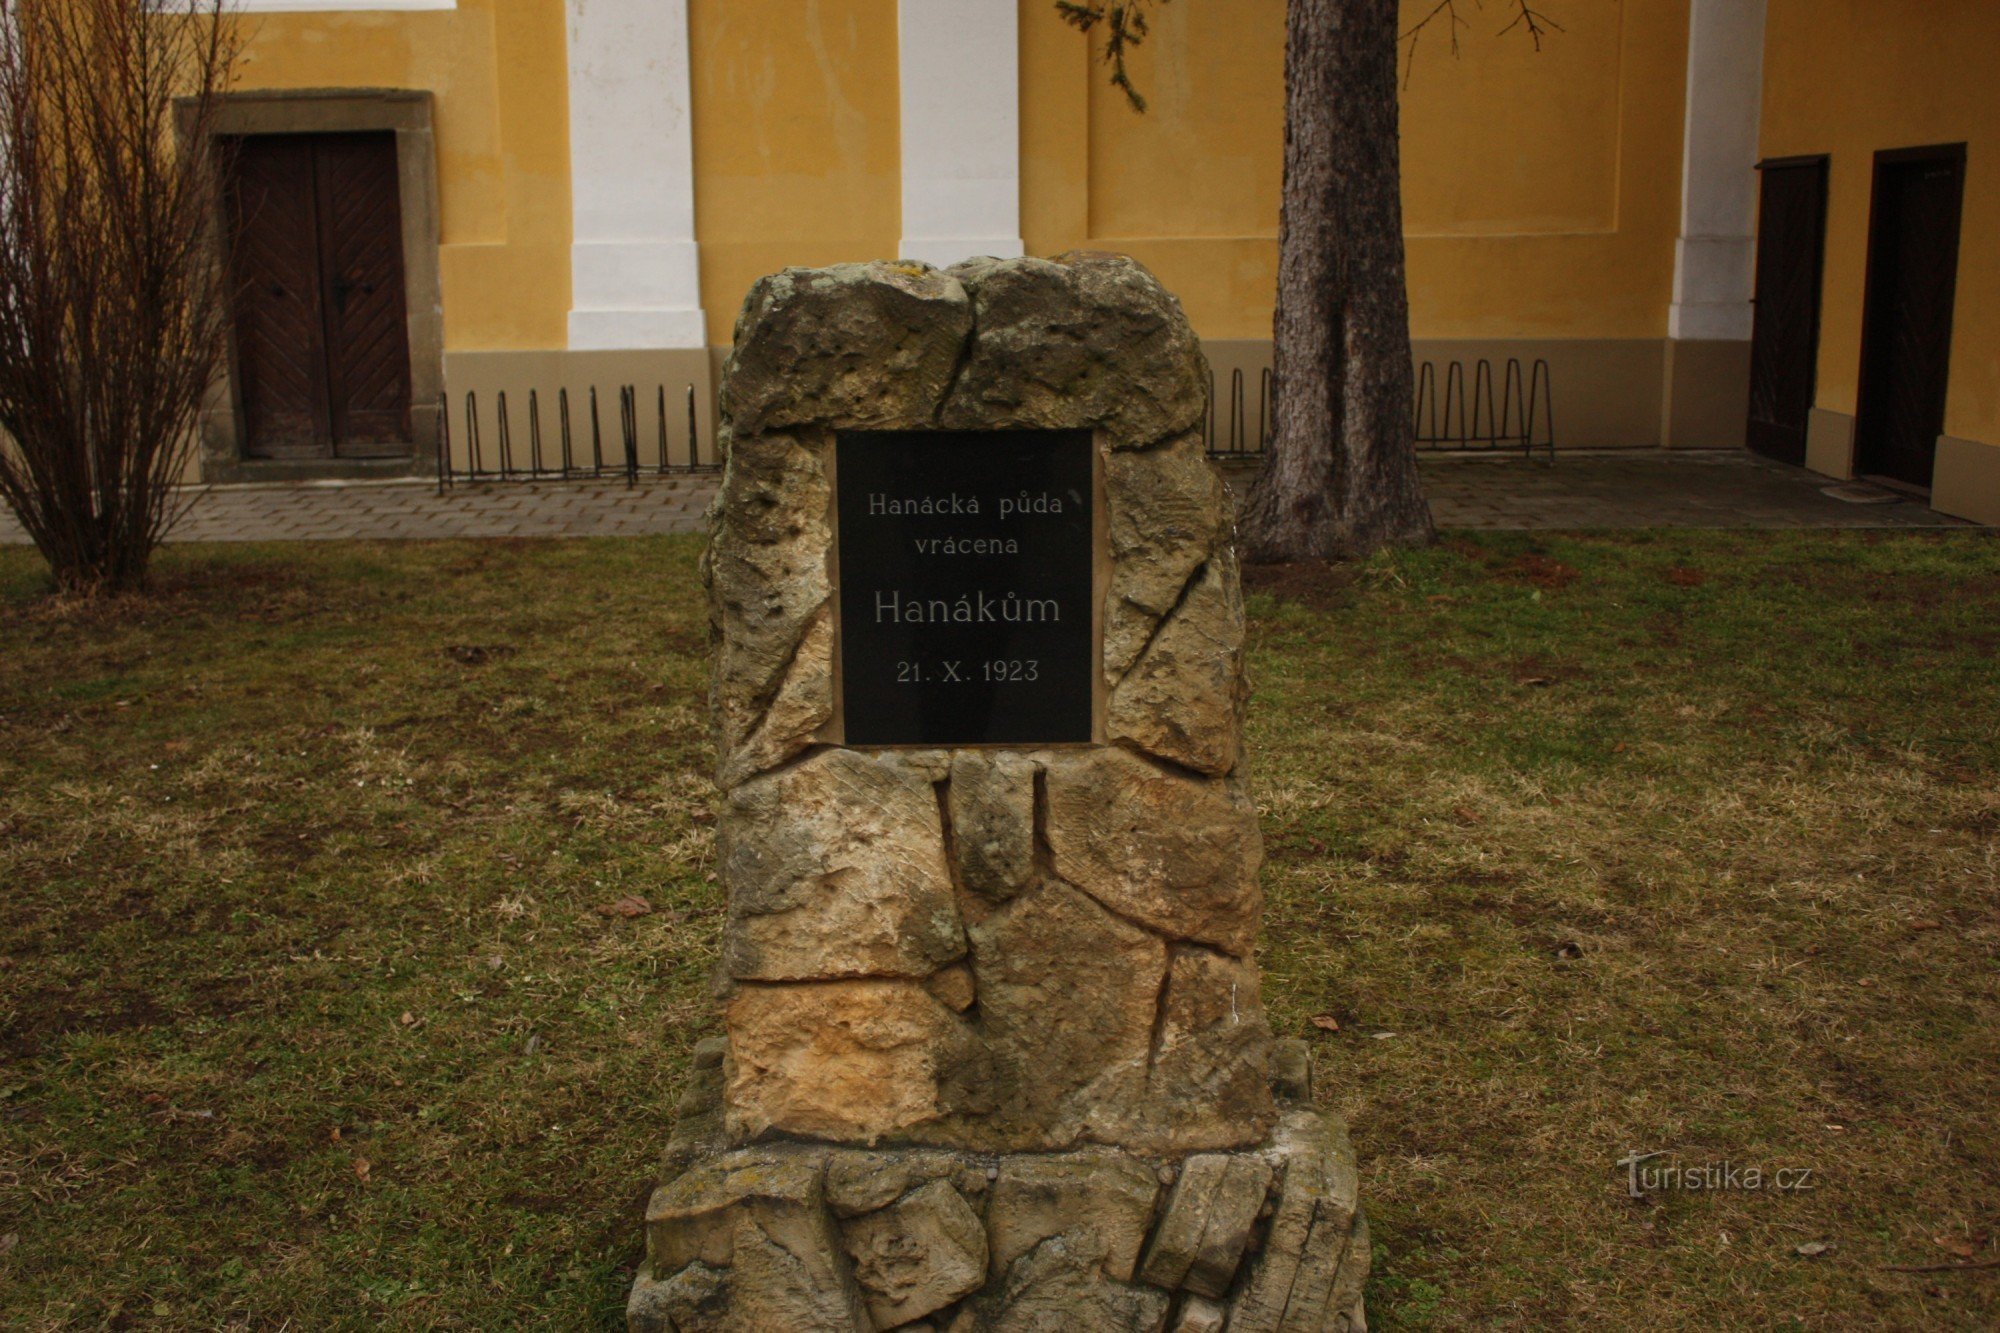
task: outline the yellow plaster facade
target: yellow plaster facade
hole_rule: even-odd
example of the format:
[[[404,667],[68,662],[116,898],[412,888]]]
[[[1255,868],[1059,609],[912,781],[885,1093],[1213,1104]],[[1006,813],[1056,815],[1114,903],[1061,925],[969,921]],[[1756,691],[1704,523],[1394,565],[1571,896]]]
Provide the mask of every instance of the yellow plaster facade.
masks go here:
[[[1740,444],[1748,332],[1683,334],[1679,302],[1692,209],[1684,209],[1700,74],[1691,31],[1721,0],[1550,0],[1562,27],[1539,50],[1499,14],[1475,11],[1454,55],[1440,29],[1424,38],[1404,90],[1402,151],[1413,329],[1420,358],[1548,358],[1562,445]],[[1131,252],[1181,296],[1220,370],[1268,365],[1282,157],[1284,0],[1191,0],[1159,7],[1132,71],[1151,104],[1141,117],[1109,86],[1092,42],[1059,23],[1048,0],[975,0],[1013,10],[1018,64],[1018,215],[995,220],[987,234],[1018,233],[1029,254],[1083,247]],[[572,61],[582,0],[461,0],[446,10],[248,14],[243,89],[417,88],[434,98],[446,378],[485,391],[529,374],[577,384],[603,366],[644,365],[648,346],[573,345],[575,232],[571,161]],[[748,285],[776,267],[883,257],[902,245],[904,173],[899,0],[590,0],[640,17],[684,13],[684,129],[691,139],[691,244],[706,351],[675,344],[674,375],[719,356]],[[1947,434],[1995,450],[1990,490],[2000,496],[2000,184],[1983,161],[2000,120],[2000,93],[1980,62],[2000,44],[2000,7],[1981,0],[1944,0],[1887,18],[1866,0],[1768,0],[1759,145],[1767,156],[1826,151],[1834,158],[1817,406],[1833,415],[1854,411],[1871,156],[1878,148],[1956,140],[1970,143]],[[1984,455],[1959,452],[1948,470],[1983,478]],[[1408,23],[1430,10],[1432,0],[1404,0]],[[649,169],[636,139],[633,171]]]
[[[244,90],[391,88],[428,90],[435,98],[445,342],[451,351],[531,349],[563,346],[569,298],[570,225],[563,8],[549,0],[462,0],[450,11],[251,13],[239,18],[246,47],[237,88]]]
[[[1420,47],[1403,96],[1403,157],[1413,331],[1419,339],[1664,338],[1680,192],[1680,129],[1686,34],[1686,0],[1594,0],[1563,13],[1567,31],[1538,54],[1526,37],[1477,28],[1463,35],[1456,58],[1439,34]],[[1132,68],[1150,106],[1134,114],[1076,35],[1049,23],[1043,0],[1022,0],[1023,233],[1033,254],[1083,246],[1129,252],[1153,268],[1184,302],[1205,339],[1269,338],[1275,288],[1283,135],[1284,0],[1165,5]],[[1403,8],[1411,24],[1434,5],[1411,0]]]
[[[2000,7],[1987,0],[1936,0],[1889,15],[1868,0],[1769,0],[1761,148],[1765,157],[1830,154],[1826,251],[1815,399],[1820,411],[1851,419],[1857,408],[1874,155],[1878,150],[1963,142],[1967,154],[1944,430],[1935,492],[1941,509],[2000,524],[2000,81],[1994,74],[1994,54],[2000,51]],[[1845,475],[1844,449],[1834,449],[1826,466]]]
[[[1405,166],[1415,332],[1422,338],[1662,337],[1671,276],[1685,18],[1683,0],[1590,0],[1542,54],[1514,36],[1468,33],[1456,58],[1441,43],[1421,50],[1405,96]],[[1106,85],[1088,41],[1054,21],[1046,0],[1021,0],[1022,231],[1032,254],[1085,246],[1128,251],[1159,270],[1209,339],[1268,338],[1274,289],[1282,140],[1283,0],[1166,5],[1134,67],[1151,105],[1141,117]],[[455,11],[248,14],[241,89],[418,88],[436,96],[447,344],[451,351],[560,348],[564,338],[570,232],[561,0],[461,0]],[[689,7],[697,222],[710,339],[726,344],[739,298],[757,276],[781,266],[864,259],[894,252],[899,238],[896,7],[891,0],[693,0]]]
[[[690,7],[697,233],[701,243],[701,280],[710,341],[727,345],[742,298],[757,278],[786,266],[861,261],[895,254],[900,236],[896,5],[880,0],[692,0]]]

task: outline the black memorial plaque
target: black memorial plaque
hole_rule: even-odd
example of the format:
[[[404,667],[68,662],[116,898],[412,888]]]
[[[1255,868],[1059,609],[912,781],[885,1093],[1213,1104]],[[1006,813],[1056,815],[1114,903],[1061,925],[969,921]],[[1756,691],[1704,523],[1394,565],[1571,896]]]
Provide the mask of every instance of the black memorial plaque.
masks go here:
[[[840,432],[836,445],[839,605],[845,739],[849,745],[1027,745],[1089,742],[1093,731],[1093,687],[1098,655],[1094,621],[1094,445],[1085,430]]]

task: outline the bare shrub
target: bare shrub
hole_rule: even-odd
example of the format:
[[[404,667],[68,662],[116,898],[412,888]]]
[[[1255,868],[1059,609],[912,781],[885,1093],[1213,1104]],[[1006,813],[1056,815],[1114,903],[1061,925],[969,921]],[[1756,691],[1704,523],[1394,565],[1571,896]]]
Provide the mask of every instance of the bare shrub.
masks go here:
[[[60,590],[88,594],[128,590],[142,585],[150,556],[174,517],[175,488],[195,439],[201,407],[223,356],[230,303],[210,246],[218,164],[210,132],[239,50],[227,0],[0,0],[0,429],[0,491],[47,560]]]

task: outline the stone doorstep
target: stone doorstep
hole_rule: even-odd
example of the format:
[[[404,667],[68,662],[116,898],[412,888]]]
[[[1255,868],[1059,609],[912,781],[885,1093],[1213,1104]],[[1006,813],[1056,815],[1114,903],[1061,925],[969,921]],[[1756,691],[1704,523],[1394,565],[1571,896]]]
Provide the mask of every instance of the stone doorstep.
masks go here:
[[[977,1333],[1060,1329],[1096,1333],[1364,1333],[1361,1294],[1370,1257],[1352,1150],[1340,1121],[1310,1107],[1310,1061],[1303,1042],[1282,1042],[1273,1062],[1284,1116],[1263,1147],[1160,1161],[1107,1147],[1044,1153],[985,1154],[937,1148],[862,1148],[796,1141],[731,1147],[722,1140],[720,1039],[702,1043],[647,1215],[647,1255],[627,1303],[632,1333],[877,1333]]]

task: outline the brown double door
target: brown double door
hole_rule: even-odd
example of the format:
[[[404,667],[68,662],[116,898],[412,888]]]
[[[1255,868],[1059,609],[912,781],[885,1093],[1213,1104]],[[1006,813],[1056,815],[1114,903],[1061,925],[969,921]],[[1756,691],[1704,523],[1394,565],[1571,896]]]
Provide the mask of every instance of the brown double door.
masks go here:
[[[1931,485],[1936,443],[1944,424],[1965,157],[1963,145],[1878,152],[1875,163],[1865,298],[1860,381],[1855,428],[1856,472],[1927,488]]]
[[[411,451],[409,358],[395,136],[386,133],[253,135],[236,141],[230,204],[233,225],[232,276],[236,292],[236,356],[248,456],[271,459],[358,458],[406,455]]]
[[[1828,163],[1822,156],[1760,162],[1761,175],[1747,444],[1755,451],[1795,466],[1805,461],[1808,419],[1814,398],[1827,204]]]

